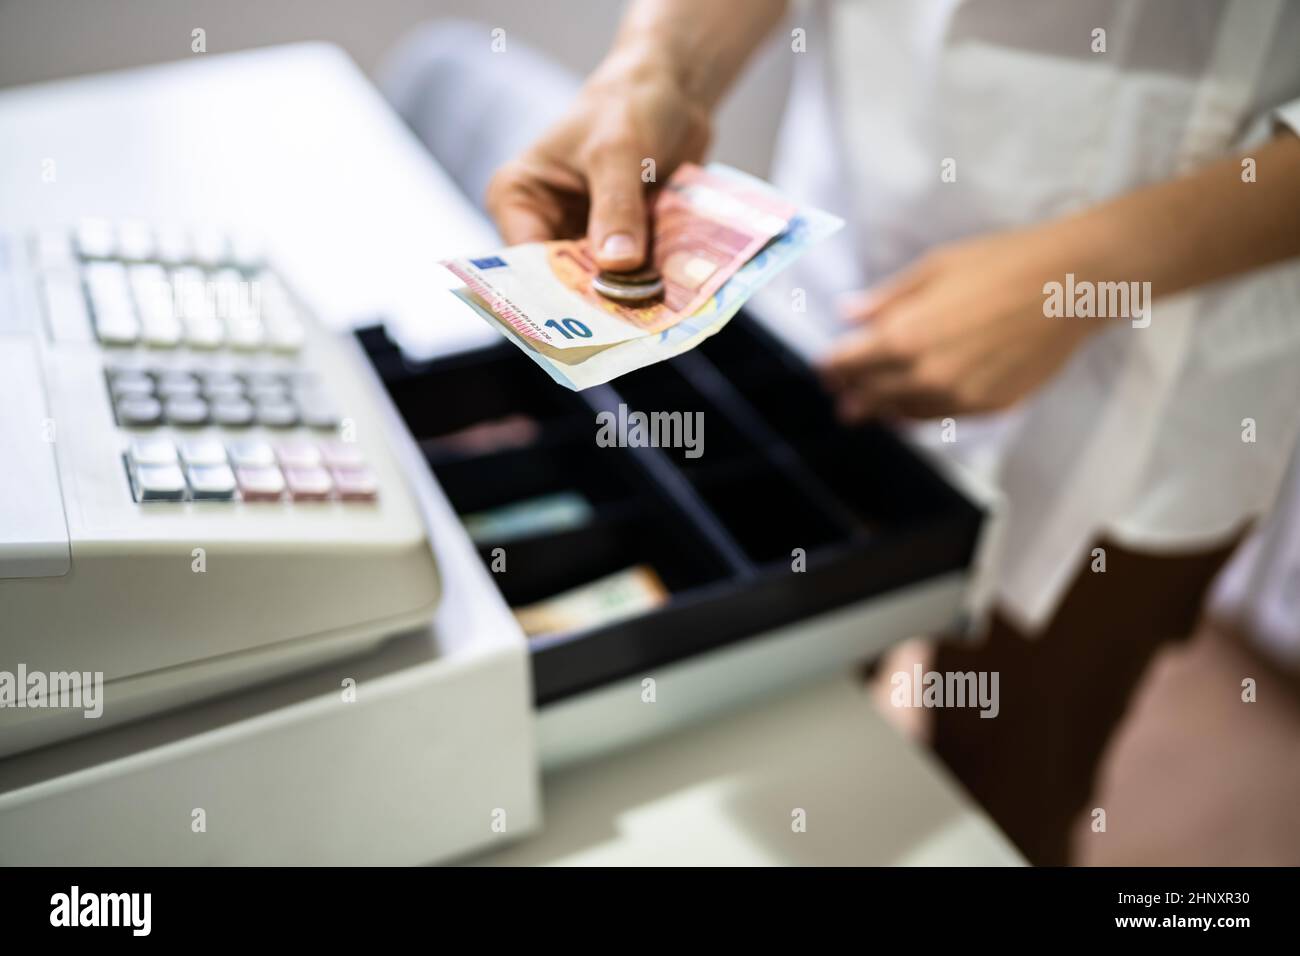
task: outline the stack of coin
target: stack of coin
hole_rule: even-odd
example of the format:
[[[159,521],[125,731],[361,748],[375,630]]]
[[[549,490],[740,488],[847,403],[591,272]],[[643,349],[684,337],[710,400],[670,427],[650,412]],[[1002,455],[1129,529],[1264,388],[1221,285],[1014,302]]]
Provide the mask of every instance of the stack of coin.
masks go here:
[[[632,303],[642,302],[659,297],[664,291],[664,283],[658,271],[650,265],[636,270],[625,272],[602,271],[592,279],[592,288],[605,297],[619,302]]]

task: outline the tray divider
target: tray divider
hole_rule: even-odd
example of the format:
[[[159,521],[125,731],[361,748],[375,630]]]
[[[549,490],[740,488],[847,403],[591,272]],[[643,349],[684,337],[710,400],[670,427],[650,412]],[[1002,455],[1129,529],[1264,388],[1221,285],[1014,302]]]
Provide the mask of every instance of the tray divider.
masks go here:
[[[758,569],[731,534],[716,517],[685,476],[660,448],[645,446],[619,449],[648,473],[650,478],[681,510],[717,551],[736,575],[744,579],[758,575]],[[599,385],[580,392],[593,411],[593,432],[595,426],[594,413],[604,411],[617,414],[619,403],[626,403],[626,399],[611,385]]]
[[[771,428],[744,396],[709,359],[696,352],[687,352],[673,360],[676,367],[689,382],[716,405],[728,413],[732,424],[754,442],[771,461],[802,489],[805,494],[829,517],[855,538],[866,535],[856,514],[804,463],[799,453]]]

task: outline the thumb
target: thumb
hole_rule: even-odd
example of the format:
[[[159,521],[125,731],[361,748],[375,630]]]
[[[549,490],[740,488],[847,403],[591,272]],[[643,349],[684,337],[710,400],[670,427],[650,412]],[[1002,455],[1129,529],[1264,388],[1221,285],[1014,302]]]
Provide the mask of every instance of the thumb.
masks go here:
[[[644,187],[640,177],[641,162],[632,149],[625,148],[601,150],[593,158],[588,171],[588,184],[591,196],[591,208],[588,229],[593,255],[601,268],[613,270],[628,270],[638,268],[644,263],[646,252],[647,217]]]

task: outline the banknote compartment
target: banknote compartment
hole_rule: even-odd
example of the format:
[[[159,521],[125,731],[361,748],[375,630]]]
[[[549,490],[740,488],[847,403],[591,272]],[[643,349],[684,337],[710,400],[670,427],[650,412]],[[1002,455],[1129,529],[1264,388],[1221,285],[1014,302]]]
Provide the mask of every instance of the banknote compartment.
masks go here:
[[[625,502],[654,492],[637,470],[621,456],[604,454],[588,437],[584,440],[573,439],[444,460],[432,459],[431,465],[451,503],[459,514],[480,512],[542,496],[570,491],[578,492],[595,509],[617,502]]]
[[[665,493],[625,449],[596,447],[592,437],[594,413],[587,414],[589,434],[584,438],[431,463],[454,509],[463,516],[558,493],[576,492],[592,507],[593,517],[581,526],[559,532],[479,542],[479,553],[490,568],[496,547],[504,550],[506,573],[494,577],[508,604],[514,607],[530,604],[643,563],[653,568],[670,592],[678,593],[726,579],[731,569],[709,540],[672,497]]]
[[[814,434],[825,435],[839,432],[832,401],[810,370],[796,361],[764,331],[750,323],[740,335],[716,335],[695,351],[717,368],[724,371],[728,382],[777,434],[786,437]]]
[[[959,517],[970,512],[970,504],[928,465],[920,460],[887,429],[874,424],[824,434],[810,433],[791,437],[791,444],[801,460],[864,527],[906,533],[931,517],[950,515]],[[889,467],[881,467],[881,462],[890,462]]]
[[[732,335],[726,330],[705,340],[694,352],[707,359],[719,368],[725,368],[730,379],[736,383],[749,380],[768,381],[786,376],[805,372],[799,361],[779,346],[765,333],[751,322],[745,322],[742,334]]]
[[[836,422],[832,401],[808,375],[784,373],[770,378],[756,377],[733,379],[736,389],[765,422],[779,435],[793,437],[808,435],[833,436],[841,434],[841,426]]]
[[[805,553],[848,541],[853,531],[810,496],[805,488],[782,469],[760,458],[735,463],[734,467],[704,472],[692,482],[706,504],[752,561],[759,565],[775,562],[790,563],[794,549],[802,549]]]
[[[491,566],[494,548],[503,547],[507,571],[496,578],[506,602],[513,607],[526,606],[640,564],[652,567],[668,591],[676,595],[726,579],[730,568],[691,524],[667,504],[655,501],[634,501],[607,505],[597,510],[594,520],[584,526],[555,534],[499,542],[483,541],[478,547],[484,562]]]
[[[503,548],[507,571],[494,577],[508,604],[518,608],[638,565],[650,565],[671,594],[685,593],[724,581],[734,570],[679,502],[658,486],[635,452],[617,445],[602,447],[596,443],[597,409],[585,398],[553,385],[511,346],[503,345],[420,365],[395,362],[384,339],[367,330],[360,335],[368,349],[386,357],[387,386],[453,508],[461,515],[484,512],[557,493],[576,492],[593,508],[593,518],[581,526],[556,533],[477,542],[480,556],[490,568],[497,548]],[[536,439],[526,445],[476,453],[446,449],[438,441],[449,434],[509,416],[526,416],[537,421]]]
[[[537,422],[540,430],[548,435],[576,434],[579,428],[589,433],[594,424],[590,407],[576,394],[555,387],[546,377],[538,377],[532,364],[512,349],[496,347],[425,363],[406,363],[391,342],[387,348],[379,344],[376,365],[393,400],[416,441],[424,448],[427,442],[473,426],[513,416],[524,416]]]

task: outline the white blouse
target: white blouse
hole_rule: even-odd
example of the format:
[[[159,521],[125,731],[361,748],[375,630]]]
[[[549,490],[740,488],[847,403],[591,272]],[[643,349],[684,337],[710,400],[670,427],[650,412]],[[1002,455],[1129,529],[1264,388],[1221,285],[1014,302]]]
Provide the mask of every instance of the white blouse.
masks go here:
[[[810,357],[823,353],[835,339],[834,297],[887,276],[940,242],[1050,219],[1262,142],[1282,124],[1300,133],[1300,4],[1268,0],[1114,0],[1108,4],[1044,0],[840,0],[797,12],[792,25],[806,32],[778,150],[774,178],[790,194],[848,217],[851,226],[767,290],[757,305],[765,320]],[[1118,321],[1086,343],[1054,381],[1006,415],[959,418],[955,443],[943,443],[934,422],[917,427],[918,437],[995,477],[1009,499],[1008,525],[996,572],[1000,605],[1030,630],[1046,623],[1099,533],[1149,552],[1188,550],[1218,543],[1272,504],[1300,429],[1300,260],[1154,302],[1149,328]],[[792,315],[793,289],[805,291],[808,313]]]

